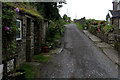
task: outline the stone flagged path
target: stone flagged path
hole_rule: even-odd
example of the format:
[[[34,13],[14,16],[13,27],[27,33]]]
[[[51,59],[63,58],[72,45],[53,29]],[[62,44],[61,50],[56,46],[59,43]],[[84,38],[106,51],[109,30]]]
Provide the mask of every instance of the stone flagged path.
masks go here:
[[[88,30],[83,30],[84,33],[94,42],[96,46],[100,48],[108,58],[116,64],[118,64],[120,67],[120,61],[119,63],[120,55],[118,55],[118,52],[112,47],[113,46],[107,43],[103,42],[101,42],[103,41],[99,38],[90,33]]]

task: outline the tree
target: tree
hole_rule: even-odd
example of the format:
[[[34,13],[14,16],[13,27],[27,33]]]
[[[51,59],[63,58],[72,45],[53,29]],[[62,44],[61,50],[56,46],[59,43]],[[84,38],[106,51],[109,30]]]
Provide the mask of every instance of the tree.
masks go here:
[[[71,18],[66,15],[65,13],[63,17],[63,18],[65,22],[69,22],[70,23],[71,22]]]
[[[46,2],[38,2],[36,3],[29,3],[32,5],[36,7],[40,14],[42,14],[43,17],[49,20],[57,20],[62,16],[60,16],[58,8],[62,7],[61,6],[60,4],[58,7],[57,2],[48,2],[50,3]]]

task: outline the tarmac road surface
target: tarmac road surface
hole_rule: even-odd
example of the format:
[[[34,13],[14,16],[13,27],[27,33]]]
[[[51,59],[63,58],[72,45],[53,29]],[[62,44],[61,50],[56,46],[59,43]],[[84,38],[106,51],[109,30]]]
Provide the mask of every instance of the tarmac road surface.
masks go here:
[[[62,41],[62,45],[64,45],[63,50],[61,53],[57,54],[52,57],[51,61],[44,65],[40,70],[41,73],[37,75],[42,78],[118,78],[118,66],[111,61],[99,48],[95,46],[93,42],[80,30],[78,28],[75,24],[72,23],[67,25],[66,24],[64,36]]]

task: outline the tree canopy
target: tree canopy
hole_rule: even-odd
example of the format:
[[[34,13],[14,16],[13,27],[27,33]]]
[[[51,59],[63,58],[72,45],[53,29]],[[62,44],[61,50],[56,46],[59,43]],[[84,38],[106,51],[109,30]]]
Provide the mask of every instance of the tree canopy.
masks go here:
[[[57,2],[48,2],[50,3],[44,2],[38,2],[36,3],[29,3],[32,5],[36,7],[37,9],[41,14],[42,16],[43,14],[43,17],[49,20],[57,20],[61,17],[59,13],[59,9],[58,11],[59,5],[58,7]]]

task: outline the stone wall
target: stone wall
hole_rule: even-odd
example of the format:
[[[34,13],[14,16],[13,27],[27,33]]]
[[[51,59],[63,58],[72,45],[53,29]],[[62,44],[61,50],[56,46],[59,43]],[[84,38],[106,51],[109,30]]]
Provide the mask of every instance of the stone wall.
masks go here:
[[[18,66],[24,62],[26,61],[26,56],[25,58],[26,54],[26,25],[27,27],[26,23],[26,19],[25,15],[19,14],[17,14],[17,19],[20,19],[22,22],[22,39],[20,40],[15,41],[17,42],[17,48],[16,52],[18,55],[17,62],[17,66]]]
[[[119,18],[113,18],[113,22],[114,30],[114,34],[118,34],[119,32],[118,25],[119,27]]]
[[[100,31],[102,32],[95,31],[91,34],[93,34],[98,37],[102,40],[107,43],[111,43],[110,44],[114,43],[114,33],[112,32],[108,34],[104,34],[104,32]]]
[[[120,41],[120,35],[119,22],[119,18],[120,20],[119,16],[118,18],[113,18],[114,31],[115,39],[115,47],[117,50],[120,49],[120,45],[119,47]]]
[[[42,38],[42,30],[43,20],[30,16],[21,14],[19,14],[21,13],[17,14],[17,19],[20,19],[22,22],[22,39],[20,40],[15,41],[17,42],[17,48],[16,53],[18,53],[17,62],[17,66],[21,65],[23,62],[28,61],[26,62],[31,62],[32,58],[34,54],[39,54],[41,50]]]
[[[43,20],[39,20],[39,22],[36,21],[34,27],[35,25],[34,30],[34,53],[35,55],[40,53],[41,52],[42,38],[42,32]]]
[[[102,30],[101,32],[97,32],[96,35],[97,36],[102,40],[106,42],[108,42],[108,35],[103,33]]]
[[[16,65],[17,67],[21,65],[23,63],[27,61],[28,62],[30,62],[31,61],[34,54],[39,54],[41,50],[42,38],[42,32],[43,20],[37,17],[25,12],[20,11],[20,12],[15,15],[16,17],[17,15],[17,19],[21,20],[22,26],[22,39],[18,40],[15,38],[17,48],[16,49],[16,54],[18,54],[17,58],[16,59],[16,63],[15,67]],[[0,55],[0,80],[2,76],[2,74],[1,76],[4,67],[3,67],[1,59],[2,59],[1,56],[3,55]],[[14,59],[12,62],[13,64],[9,63],[12,61],[11,60],[7,62],[8,63],[4,65],[5,67],[6,65],[8,69],[8,64],[9,65],[13,65],[12,66],[14,70]],[[2,44],[0,43],[0,47],[2,50]],[[1,42],[2,42],[2,38],[0,38],[0,42]],[[0,37],[2,37],[2,35],[0,32]],[[2,28],[3,27],[0,27],[0,31]]]

